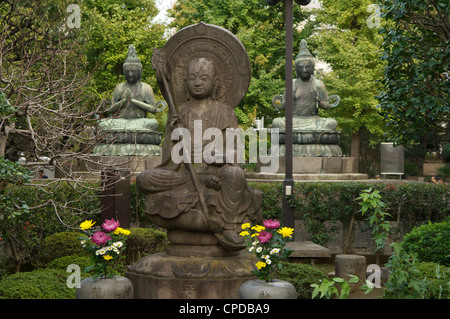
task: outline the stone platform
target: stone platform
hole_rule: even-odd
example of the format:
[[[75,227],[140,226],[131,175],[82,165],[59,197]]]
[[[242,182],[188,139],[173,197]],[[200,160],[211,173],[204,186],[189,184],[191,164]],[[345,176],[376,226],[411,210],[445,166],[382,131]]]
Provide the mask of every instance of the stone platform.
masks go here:
[[[312,157],[292,156],[292,173],[297,174],[357,174],[357,163],[355,157]],[[256,172],[263,172],[265,166],[270,166],[270,162],[262,157],[256,166]],[[278,171],[273,173],[285,173],[285,157],[281,155],[278,159]],[[267,163],[269,164],[262,164]]]
[[[255,278],[251,272],[255,264],[254,256],[242,250],[237,256],[223,257],[197,257],[193,256],[187,257],[173,256],[166,253],[160,253],[147,256],[127,268],[125,276],[133,282],[135,299],[236,299],[241,285],[245,282]]]
[[[290,256],[290,258],[316,259],[325,258],[331,258],[331,251],[327,248],[314,243],[310,241],[291,241],[286,244],[286,247],[292,249],[293,251]]]

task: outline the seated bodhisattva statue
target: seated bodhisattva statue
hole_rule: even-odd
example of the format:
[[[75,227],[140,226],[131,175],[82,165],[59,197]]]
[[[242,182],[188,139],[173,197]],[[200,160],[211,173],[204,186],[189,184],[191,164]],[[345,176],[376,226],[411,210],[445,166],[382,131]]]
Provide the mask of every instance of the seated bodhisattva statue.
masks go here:
[[[148,113],[154,113],[162,111],[166,106],[164,100],[156,103],[153,91],[150,85],[141,81],[143,67],[138,57],[134,45],[129,45],[127,57],[123,65],[123,71],[126,81],[117,85],[113,93],[111,107],[107,110],[111,117],[100,120],[98,126],[99,130],[105,133],[106,141],[105,145],[100,145],[96,147],[95,151],[99,153],[106,153],[103,155],[160,155],[160,151],[161,135],[158,131],[158,120],[146,117]],[[158,108],[161,103],[163,106]]]
[[[207,160],[204,156],[199,160],[194,159],[196,153],[203,155],[206,145],[212,141],[201,139],[207,129],[213,129],[220,133],[222,139],[215,135],[214,141],[225,142],[227,128],[238,129],[238,122],[232,101],[222,94],[225,90],[233,95],[245,93],[248,86],[237,90],[223,85],[223,78],[241,77],[239,66],[227,63],[230,58],[214,47],[215,41],[205,43],[203,38],[195,36],[202,32],[210,32],[210,27],[203,23],[186,30],[186,35],[193,31],[194,35],[190,41],[182,33],[172,41],[185,41],[190,50],[167,51],[177,64],[168,66],[174,73],[164,75],[165,67],[157,69],[157,78],[170,109],[163,146],[162,164],[156,168],[144,171],[138,175],[136,182],[139,189],[146,194],[147,212],[152,222],[168,230],[168,237],[170,241],[183,247],[201,245],[200,253],[205,253],[214,246],[226,252],[237,251],[245,247],[243,237],[239,235],[242,223],[260,220],[261,192],[250,188],[247,184],[244,172],[237,161],[229,161],[236,156],[230,156],[235,150],[227,149],[228,154],[214,154],[215,161]],[[180,142],[171,139],[178,125],[190,133],[181,137],[190,146],[185,149],[190,154],[182,154],[183,158],[189,157],[189,161],[180,161],[179,152],[173,152],[174,146]],[[181,101],[177,107],[171,107],[171,92],[175,101]],[[162,79],[173,79],[172,86],[162,83]],[[193,134],[197,130],[201,133],[199,142]],[[172,42],[165,46],[171,48]],[[180,44],[175,48],[183,48]],[[230,85],[237,82],[229,81]],[[221,56],[214,56],[215,52]]]
[[[300,50],[295,60],[295,69],[297,77],[293,79],[292,116],[293,141],[294,145],[294,155],[301,156],[340,156],[341,152],[340,148],[337,144],[339,140],[339,134],[337,131],[337,123],[335,119],[331,118],[324,118],[319,115],[319,108],[327,110],[338,105],[340,98],[336,95],[328,96],[325,84],[320,80],[313,76],[315,68],[315,61],[308,48],[306,41],[302,40],[300,46]],[[286,127],[286,117],[280,117],[274,119],[272,123],[272,128],[278,128],[281,134],[285,133]],[[273,106],[278,109],[284,109],[285,105],[285,92],[280,96],[275,96],[273,100]]]

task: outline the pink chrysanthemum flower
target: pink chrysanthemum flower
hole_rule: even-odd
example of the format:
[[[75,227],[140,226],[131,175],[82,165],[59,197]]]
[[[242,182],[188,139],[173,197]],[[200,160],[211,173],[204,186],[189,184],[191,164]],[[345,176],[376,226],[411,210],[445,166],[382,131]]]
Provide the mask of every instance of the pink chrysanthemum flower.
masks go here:
[[[269,220],[264,220],[263,223],[264,227],[268,229],[275,229],[279,227],[280,226],[280,222],[277,220],[267,219]]]
[[[258,235],[259,242],[263,244],[264,243],[265,243],[269,242],[272,237],[272,235],[271,233],[264,230]]]
[[[93,243],[97,244],[98,246],[102,246],[106,244],[108,240],[111,240],[111,237],[106,234],[106,233],[99,231],[93,234],[91,238]]]
[[[103,229],[108,232],[110,232],[116,230],[117,227],[119,227],[119,221],[115,221],[114,219],[110,219],[110,220],[105,219],[105,221],[102,225]]]

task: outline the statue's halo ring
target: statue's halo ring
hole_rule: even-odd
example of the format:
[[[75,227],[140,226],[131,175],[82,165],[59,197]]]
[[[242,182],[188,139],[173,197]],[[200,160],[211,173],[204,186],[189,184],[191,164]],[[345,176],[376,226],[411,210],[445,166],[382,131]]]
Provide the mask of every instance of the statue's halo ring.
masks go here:
[[[220,82],[220,88],[216,94],[216,99],[234,108],[238,105],[245,95],[249,87],[251,76],[251,71],[249,58],[244,46],[238,38],[228,30],[219,26],[204,23],[200,23],[183,28],[172,36],[167,42],[162,50],[166,56],[169,66],[168,71],[174,102],[177,107],[187,100],[185,85],[186,72],[189,62],[196,58],[204,57],[213,61],[216,68],[216,73]]]

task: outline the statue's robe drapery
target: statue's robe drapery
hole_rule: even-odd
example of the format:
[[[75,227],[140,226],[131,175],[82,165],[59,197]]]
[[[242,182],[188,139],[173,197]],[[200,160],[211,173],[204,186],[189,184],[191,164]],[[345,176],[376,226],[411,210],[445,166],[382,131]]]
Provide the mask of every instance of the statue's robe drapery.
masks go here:
[[[260,219],[260,212],[261,192],[248,188],[243,170],[234,163],[215,163],[209,164],[205,163],[202,155],[202,163],[194,163],[194,135],[196,120],[201,120],[202,128],[202,136],[207,128],[218,128],[222,133],[224,144],[226,141],[226,128],[238,128],[238,120],[232,107],[214,100],[205,110],[201,110],[189,101],[180,106],[179,115],[182,125],[190,131],[191,155],[191,161],[200,183],[200,188],[204,195],[208,209],[208,216],[217,221],[225,229],[235,229],[245,222]],[[174,163],[171,157],[172,148],[178,141],[171,141],[172,130],[169,124],[171,120],[169,117],[163,147],[162,164],[154,169],[143,172],[137,177],[137,185],[148,196],[146,210],[148,214],[166,219],[173,219],[200,210],[199,198],[191,177],[184,163]],[[207,176],[215,176],[220,180],[221,188],[217,189],[206,187],[204,181]],[[191,224],[187,226],[190,230],[201,231],[207,231],[211,229],[200,229],[204,226]],[[212,141],[201,138],[202,151]],[[180,224],[167,224],[166,228],[178,228]],[[223,145],[223,151],[227,148]]]
[[[337,123],[334,119],[328,118],[321,118],[318,114],[319,107],[325,108],[329,108],[327,91],[323,82],[318,79],[311,77],[309,81],[303,81],[297,78],[293,80],[293,94],[292,125],[294,130],[300,129],[303,130],[327,130],[334,131],[337,127]],[[281,130],[285,130],[286,122],[285,118],[276,118],[273,122],[273,127]],[[317,98],[321,101],[326,101],[326,107],[323,104],[319,106]],[[284,92],[282,102],[284,106],[285,98],[285,94]]]
[[[113,118],[103,119],[99,124],[99,129],[114,131],[157,131],[158,127],[158,123],[156,119],[151,118],[147,118],[147,111],[135,105],[131,102],[129,106],[123,107],[115,114]],[[135,87],[131,87],[126,82],[124,82],[117,85],[113,93],[112,104],[113,105],[122,100],[126,100],[126,89],[130,88],[131,91],[131,98],[152,106],[156,106],[153,90],[147,83],[140,82]]]

